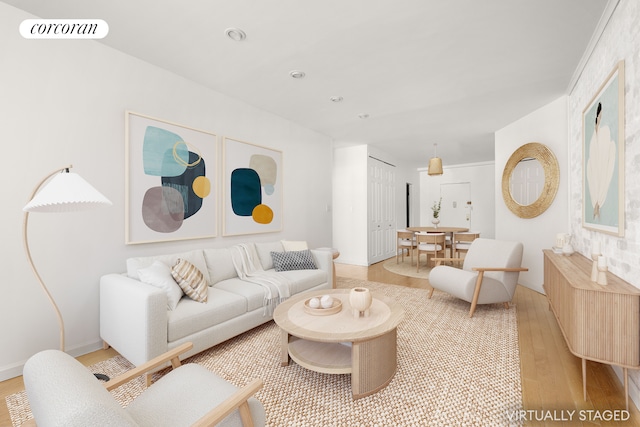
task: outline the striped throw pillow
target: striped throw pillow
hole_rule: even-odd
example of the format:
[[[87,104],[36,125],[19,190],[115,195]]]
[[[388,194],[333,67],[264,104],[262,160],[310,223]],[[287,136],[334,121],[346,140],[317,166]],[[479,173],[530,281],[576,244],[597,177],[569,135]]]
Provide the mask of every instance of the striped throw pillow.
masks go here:
[[[177,263],[172,267],[171,272],[172,276],[187,296],[198,302],[207,302],[208,290],[207,283],[202,272],[187,260],[182,259],[178,259]]]

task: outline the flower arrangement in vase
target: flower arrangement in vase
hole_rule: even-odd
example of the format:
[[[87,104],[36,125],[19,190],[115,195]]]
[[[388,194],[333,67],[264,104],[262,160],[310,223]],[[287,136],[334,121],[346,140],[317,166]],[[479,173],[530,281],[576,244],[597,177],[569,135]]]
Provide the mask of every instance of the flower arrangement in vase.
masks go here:
[[[440,221],[439,219],[439,215],[441,208],[441,204],[442,198],[440,198],[438,202],[434,202],[432,207],[431,207],[433,214],[433,218],[432,222],[433,224],[436,229]]]

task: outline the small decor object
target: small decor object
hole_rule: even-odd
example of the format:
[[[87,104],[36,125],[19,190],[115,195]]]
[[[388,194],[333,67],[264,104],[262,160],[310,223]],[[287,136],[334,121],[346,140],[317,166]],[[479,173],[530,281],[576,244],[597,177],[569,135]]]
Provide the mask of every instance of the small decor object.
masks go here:
[[[601,255],[600,248],[600,242],[598,241],[593,242],[591,257],[593,261],[592,268],[591,277],[591,281],[596,282],[597,282],[598,278],[598,260]]]
[[[433,206],[431,208],[433,212],[433,217],[432,224],[433,222],[435,228],[437,228],[439,223],[440,223],[439,217],[440,209],[441,211],[441,206],[442,198],[440,198],[438,202],[434,202]]]
[[[582,211],[583,227],[621,237],[624,236],[624,188],[625,106],[625,72],[624,61],[619,61],[585,109],[582,116],[583,157],[583,184]]]
[[[562,249],[563,255],[568,256],[572,255],[574,253],[574,249],[570,242],[571,240],[571,236],[572,235],[568,234],[566,236],[565,243]]]
[[[329,295],[325,295],[321,297],[320,302],[321,307],[325,309],[333,307],[334,299]]]
[[[598,257],[597,266],[598,271],[597,282],[600,285],[606,285],[608,284],[607,280],[606,273],[608,270],[605,257],[601,255],[601,256]]]
[[[372,303],[372,297],[369,289],[362,287],[355,287],[350,292],[350,304],[352,308],[353,316],[357,318],[362,317],[368,317],[370,313],[369,309]]]
[[[338,298],[333,298],[327,295],[321,297],[315,297],[308,299],[304,302],[304,311],[309,314],[318,316],[322,316],[331,315],[340,312],[342,309],[342,301]],[[329,297],[331,300],[331,305],[326,308],[323,308],[322,303],[322,298]]]

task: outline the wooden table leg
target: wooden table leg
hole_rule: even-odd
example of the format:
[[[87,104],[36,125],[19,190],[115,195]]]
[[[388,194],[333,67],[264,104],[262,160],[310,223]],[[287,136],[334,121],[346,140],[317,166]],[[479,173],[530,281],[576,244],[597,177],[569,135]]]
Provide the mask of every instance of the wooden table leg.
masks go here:
[[[289,333],[281,329],[281,366],[288,366],[289,362],[289,354],[288,350],[289,342]]]
[[[363,342],[357,342],[352,344],[352,370],[351,374],[352,390],[352,395],[354,400],[373,394],[387,386],[394,376],[397,370],[397,329],[393,329],[392,331],[379,337]]]

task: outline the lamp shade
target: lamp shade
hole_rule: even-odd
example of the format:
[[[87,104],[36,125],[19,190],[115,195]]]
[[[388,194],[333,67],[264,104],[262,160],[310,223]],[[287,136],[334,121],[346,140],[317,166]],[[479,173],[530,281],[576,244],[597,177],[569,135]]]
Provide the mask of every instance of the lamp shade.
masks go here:
[[[83,211],[113,204],[109,200],[75,172],[62,172],[55,175],[30,201],[22,210],[26,212],[62,212]]]
[[[442,175],[443,173],[442,160],[438,157],[434,157],[429,160],[428,169],[428,175]]]

